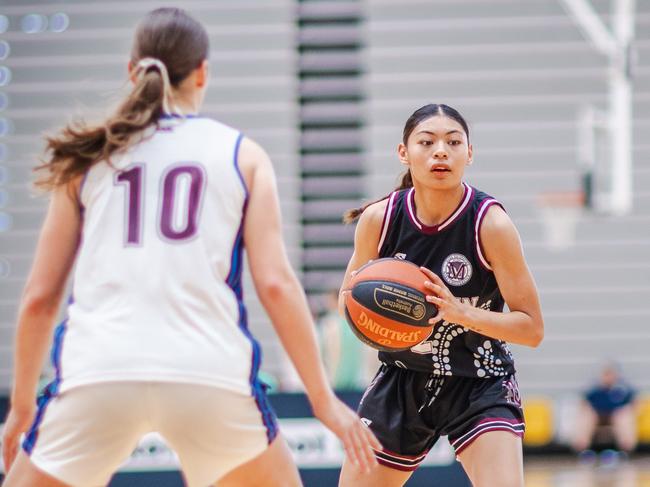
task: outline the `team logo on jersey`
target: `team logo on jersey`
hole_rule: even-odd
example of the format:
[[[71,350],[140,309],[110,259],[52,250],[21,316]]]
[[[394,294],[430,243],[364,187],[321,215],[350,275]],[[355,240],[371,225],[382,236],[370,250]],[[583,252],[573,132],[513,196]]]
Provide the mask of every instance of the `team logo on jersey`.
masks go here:
[[[406,258],[406,254],[404,253],[396,253],[394,256],[394,258],[402,260],[405,260]]]
[[[518,385],[516,380],[514,376],[509,379],[503,382],[502,386],[505,391],[505,398],[508,403],[516,406],[521,408],[521,397],[519,391]]]
[[[467,283],[471,278],[473,271],[470,261],[462,254],[455,253],[449,255],[444,261],[442,265],[442,278],[449,284],[455,286],[461,286]]]

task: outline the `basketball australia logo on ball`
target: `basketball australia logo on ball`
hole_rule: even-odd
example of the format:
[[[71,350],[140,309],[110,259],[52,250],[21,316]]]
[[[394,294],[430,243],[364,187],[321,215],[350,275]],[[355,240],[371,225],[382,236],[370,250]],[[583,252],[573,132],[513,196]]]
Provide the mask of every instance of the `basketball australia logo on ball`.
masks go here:
[[[394,283],[388,284],[380,283],[380,287],[370,287],[374,294],[374,301],[377,306],[382,309],[404,317],[416,320],[421,320],[425,313],[424,302],[422,295],[411,292],[408,287]]]
[[[375,349],[386,351],[395,351],[406,350],[420,343],[430,336],[434,325],[428,321],[437,315],[437,307],[426,301],[427,290],[424,286],[427,277],[418,266],[405,260],[389,258],[383,258],[362,266],[350,281],[350,289],[345,298],[345,313],[347,321],[358,338]]]
[[[455,286],[461,286],[466,284],[471,278],[473,270],[470,261],[462,254],[455,253],[449,255],[444,261],[442,265],[442,278],[449,284]]]

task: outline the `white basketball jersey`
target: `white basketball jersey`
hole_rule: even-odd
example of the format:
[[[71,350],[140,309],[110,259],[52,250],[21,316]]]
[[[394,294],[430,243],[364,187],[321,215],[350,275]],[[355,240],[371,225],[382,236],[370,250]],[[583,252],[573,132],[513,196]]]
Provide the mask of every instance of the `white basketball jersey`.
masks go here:
[[[91,168],[82,187],[80,197],[83,208],[83,234],[75,271],[73,293],[67,319],[56,331],[53,352],[59,390],[105,381],[154,380],[195,383],[222,387],[250,394],[255,385],[260,356],[258,346],[247,330],[245,309],[242,300],[242,231],[247,192],[237,165],[237,151],[242,137],[236,130],[206,118],[166,119],[154,134],[123,154],[112,157],[113,167],[103,162]]]

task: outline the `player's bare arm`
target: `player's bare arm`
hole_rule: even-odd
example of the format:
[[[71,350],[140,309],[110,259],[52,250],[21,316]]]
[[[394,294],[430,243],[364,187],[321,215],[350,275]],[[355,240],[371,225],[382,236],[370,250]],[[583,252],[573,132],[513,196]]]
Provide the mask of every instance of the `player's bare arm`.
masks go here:
[[[19,311],[16,340],[15,367],[10,411],[3,435],[3,459],[6,471],[13,462],[17,453],[20,434],[27,430],[34,417],[38,382],[51,340],[52,331],[69,274],[73,264],[80,237],[81,225],[77,195],[80,177],[68,186],[62,186],[53,192],[44,224],[39,239],[33,265],[22,295]]]
[[[512,343],[537,347],[543,338],[543,320],[538,296],[535,284],[529,269],[525,261],[519,235],[512,221],[503,209],[495,205],[488,210],[480,230],[480,241],[486,257],[495,275],[499,288],[510,311],[502,313],[488,311],[465,304],[454,298],[442,279],[430,271],[422,268],[432,281],[426,286],[434,293],[426,299],[439,306],[439,316],[435,319],[443,319],[449,322],[460,324],[478,333]]]
[[[342,313],[343,307],[343,294],[349,288],[348,284],[352,276],[352,273],[368,262],[378,257],[378,248],[384,215],[388,203],[388,199],[384,199],[371,205],[362,213],[356,226],[354,242],[354,251],[348,263],[341,287],[341,291],[339,297],[339,309]]]
[[[304,384],[315,415],[340,438],[350,459],[364,470],[368,470],[376,464],[372,448],[382,448],[370,431],[361,423],[355,413],[338,400],[329,386],[321,361],[312,319],[304,292],[290,264],[281,234],[282,226],[275,176],[269,156],[253,141],[244,138],[240,149],[239,160],[249,192],[249,199],[244,228],[244,235],[251,272],[257,293]]]

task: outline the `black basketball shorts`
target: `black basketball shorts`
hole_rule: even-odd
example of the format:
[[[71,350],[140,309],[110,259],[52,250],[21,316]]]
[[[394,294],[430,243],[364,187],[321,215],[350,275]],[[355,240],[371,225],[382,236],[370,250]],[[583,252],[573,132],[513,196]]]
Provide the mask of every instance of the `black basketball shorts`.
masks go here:
[[[362,397],[358,411],[363,422],[369,426],[383,446],[383,451],[375,451],[378,463],[398,470],[411,471],[416,469],[440,436],[447,436],[457,456],[482,434],[491,431],[508,431],[522,438],[525,426],[517,382],[514,375],[488,378],[438,377],[428,373],[405,369],[392,365],[383,364]]]

